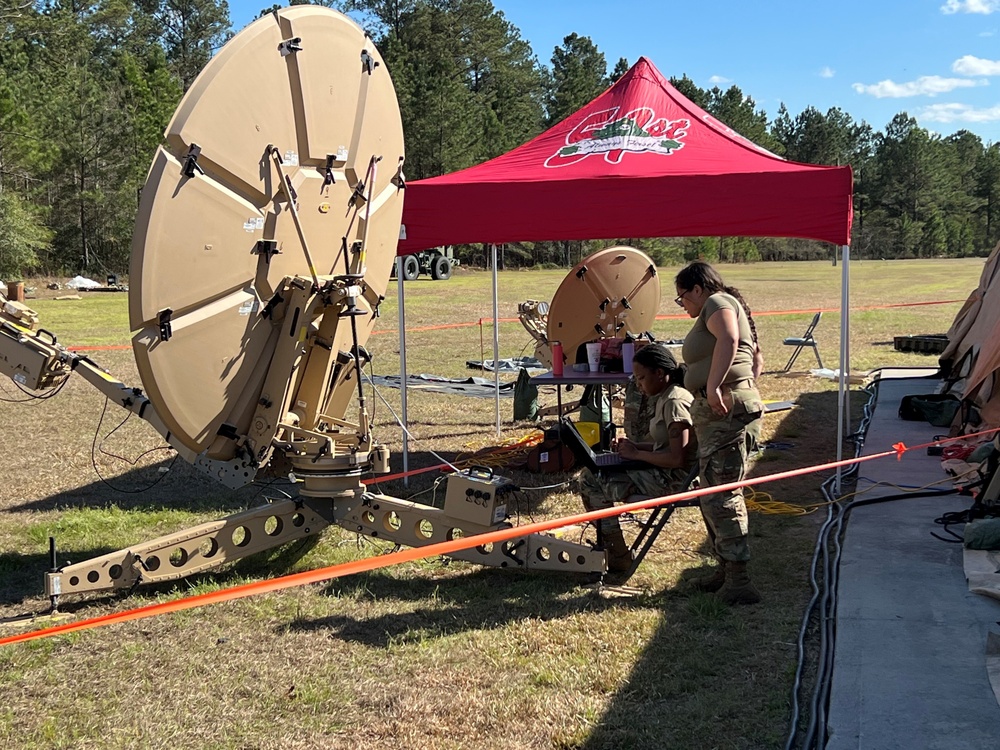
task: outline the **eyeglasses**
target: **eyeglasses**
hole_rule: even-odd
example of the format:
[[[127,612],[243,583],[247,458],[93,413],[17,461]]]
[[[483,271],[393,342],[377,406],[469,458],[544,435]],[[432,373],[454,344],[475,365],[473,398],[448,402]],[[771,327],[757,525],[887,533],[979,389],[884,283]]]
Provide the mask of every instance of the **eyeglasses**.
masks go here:
[[[683,307],[684,301],[684,296],[692,290],[686,290],[676,297],[674,299],[675,303],[679,306]]]

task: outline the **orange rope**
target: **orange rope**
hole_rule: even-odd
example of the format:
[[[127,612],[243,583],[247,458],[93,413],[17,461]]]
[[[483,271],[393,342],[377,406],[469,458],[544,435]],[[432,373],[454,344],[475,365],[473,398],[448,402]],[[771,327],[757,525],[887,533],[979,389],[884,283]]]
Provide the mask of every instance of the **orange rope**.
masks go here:
[[[864,311],[895,308],[947,304],[965,302],[965,300],[941,300],[939,301],[930,301],[906,303],[898,303],[882,305],[875,305],[852,308],[852,311]],[[841,308],[814,308],[812,309],[769,311],[753,311],[753,317],[790,315],[797,314],[814,314],[818,312],[829,313],[839,313]],[[690,318],[685,313],[675,315],[657,315],[656,320],[680,320]]]
[[[233,587],[79,621],[28,632],[0,639],[1,646],[90,629],[112,624],[131,621],[315,583],[433,556],[444,555],[487,544],[497,544],[526,535],[594,521],[626,513],[669,505],[715,493],[730,491],[855,464],[895,456],[900,460],[906,451],[919,449],[954,440],[950,438],[909,448],[902,443],[895,444],[891,450],[866,456],[821,464],[722,485],[708,487],[676,494],[519,526],[419,547],[409,548],[392,553]],[[998,428],[963,437],[973,437],[999,432]]]
[[[484,324],[492,322],[492,318],[481,318],[476,321],[407,328],[407,331],[412,333],[439,330],[465,328],[479,326],[482,340],[482,328]],[[941,300],[920,302],[877,305],[853,308],[854,311],[861,311],[919,306],[959,303],[966,300]],[[815,308],[811,309],[770,311],[753,311],[755,317],[801,314],[807,314],[839,312],[839,308]],[[66,348],[72,351],[93,351],[130,349],[132,345],[107,345],[105,346],[71,346]],[[682,320],[690,318],[686,314],[662,315],[655,316],[655,320]],[[370,335],[380,335],[396,333],[398,329],[381,329],[372,331]],[[499,318],[498,323],[518,322],[519,318]]]
[[[74,346],[76,345],[67,347],[71,351],[75,352],[84,351],[100,351],[123,350],[132,349],[132,345],[102,345],[80,346]]]

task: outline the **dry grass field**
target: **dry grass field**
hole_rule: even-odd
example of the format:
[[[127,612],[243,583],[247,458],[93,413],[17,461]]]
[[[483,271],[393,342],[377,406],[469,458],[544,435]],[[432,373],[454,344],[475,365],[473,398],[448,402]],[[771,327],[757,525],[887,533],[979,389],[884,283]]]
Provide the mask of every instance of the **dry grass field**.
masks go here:
[[[434,559],[186,612],[0,648],[0,747],[7,748],[448,749],[485,747],[575,749],[780,748],[787,734],[796,634],[809,591],[807,576],[819,515],[751,514],[752,571],[765,599],[756,607],[728,609],[709,596],[688,594],[680,580],[684,571],[705,565],[704,533],[696,510],[679,509],[631,583],[640,593],[619,599],[557,574],[529,575]],[[293,489],[285,479],[271,477],[233,493],[177,461],[150,429],[134,418],[112,433],[124,415],[110,409],[99,427],[105,400],[83,382],[71,380],[56,398],[26,402],[10,382],[0,385],[0,619],[46,610],[41,578],[48,565],[48,536],[56,536],[62,561],[79,560],[254,505]],[[893,335],[945,332],[961,303],[889,308],[891,304],[964,299],[978,280],[983,260],[860,262],[852,265],[852,363],[855,373],[887,365],[934,365],[932,356],[894,352]],[[460,269],[447,283],[420,280],[406,284],[407,350],[409,372],[458,377],[473,375],[464,362],[492,354],[489,325],[420,331],[422,327],[492,318],[490,274]],[[812,315],[764,312],[839,307],[841,269],[828,263],[760,264],[719,268],[753,305],[769,370],[783,367],[789,351],[781,339],[801,333]],[[836,452],[836,384],[829,379],[764,375],[760,387],[766,399],[795,401],[795,408],[766,416],[764,437],[786,448],[761,452],[752,472],[757,476],[832,460]],[[384,546],[333,528],[308,548],[286,550],[170,587],[140,590],[129,598],[97,597],[64,604],[72,618],[86,618],[381,553]],[[495,436],[493,400],[417,392],[410,394],[411,468],[439,463],[430,450],[451,460],[531,434],[538,425],[511,422],[511,401],[502,402],[503,435]],[[107,346],[129,343],[125,294],[95,294],[76,301],[35,300],[31,304],[64,344]],[[570,475],[502,470],[527,491],[519,519],[553,518],[581,510]],[[500,273],[500,316],[515,317],[518,301],[552,298],[563,271]],[[393,285],[370,343],[375,375],[398,373],[397,303]],[[804,507],[819,502],[821,475],[761,486],[775,500]],[[825,365],[837,366],[839,315],[830,311],[815,331]],[[92,357],[125,382],[140,384],[129,350],[92,352]],[[500,324],[501,357],[532,353],[531,340],[517,322]],[[387,407],[377,404],[376,433],[393,451],[393,469],[399,470],[400,431]],[[381,485],[389,495],[427,497],[434,473]],[[682,338],[691,321],[678,318],[658,321],[653,333],[662,338]],[[676,316],[671,268],[664,268],[662,314]],[[381,394],[398,414],[400,392],[382,388]],[[812,352],[805,351],[795,369],[813,367]],[[3,624],[0,637],[26,628]]]

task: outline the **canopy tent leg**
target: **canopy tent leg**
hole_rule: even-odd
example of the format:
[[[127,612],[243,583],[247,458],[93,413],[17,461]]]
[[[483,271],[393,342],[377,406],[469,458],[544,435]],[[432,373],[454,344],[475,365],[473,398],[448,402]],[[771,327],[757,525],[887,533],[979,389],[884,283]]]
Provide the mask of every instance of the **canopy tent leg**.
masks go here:
[[[850,293],[850,276],[849,272],[850,246],[845,244],[842,248],[841,277],[842,281],[839,361],[838,398],[837,452],[836,457],[838,462],[843,461],[843,443],[845,435],[845,426],[849,428],[849,398],[848,391],[850,310],[849,305]],[[838,497],[842,494],[842,481],[843,467],[838,466],[836,470],[835,493]]]
[[[496,435],[501,436],[500,407],[499,343],[498,284],[497,255],[497,247],[494,243],[491,247],[493,305],[493,351],[495,395]]]
[[[844,350],[845,352],[844,363],[841,369],[844,373],[844,407],[843,411],[844,433],[845,437],[849,437],[853,434],[851,413],[850,380],[852,370],[851,365],[850,322],[850,270],[849,265],[845,272],[848,279],[848,292],[845,307],[847,311],[847,317],[846,334],[844,340]]]
[[[408,380],[406,360],[405,305],[403,266],[404,256],[397,256],[395,260],[398,297],[398,320],[399,338],[401,394],[402,438],[403,483],[405,488],[409,486],[407,473],[408,469],[408,409],[407,392]]]

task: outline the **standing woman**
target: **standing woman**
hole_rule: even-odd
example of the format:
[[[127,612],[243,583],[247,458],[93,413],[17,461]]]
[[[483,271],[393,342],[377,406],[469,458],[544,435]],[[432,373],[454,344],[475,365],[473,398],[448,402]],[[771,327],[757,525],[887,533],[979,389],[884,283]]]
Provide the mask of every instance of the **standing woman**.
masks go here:
[[[726,286],[718,272],[706,262],[694,261],[675,276],[676,301],[696,322],[684,341],[682,352],[687,368],[685,386],[694,396],[691,413],[698,444],[701,485],[705,487],[741,481],[745,475],[748,452],[759,436],[759,419],[763,412],[763,405],[754,380],[763,367],[749,308],[737,289]],[[699,590],[714,592],[728,604],[752,604],[760,601],[760,594],[751,582],[747,569],[749,557],[747,512],[742,490],[734,490],[702,496],[700,504],[714,555],[721,565],[712,575],[692,580],[692,585]]]

